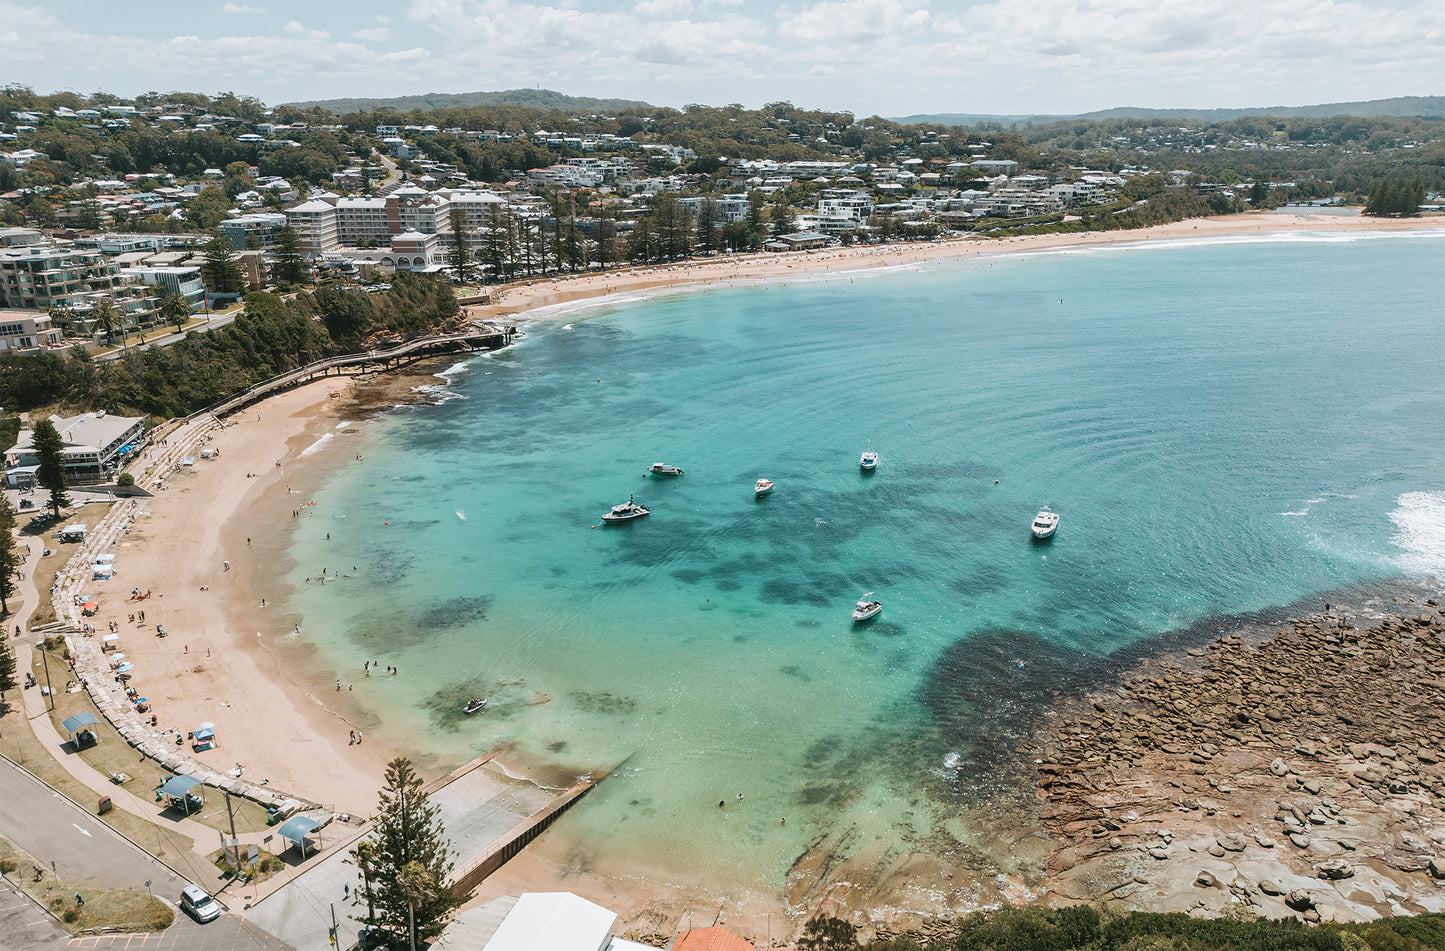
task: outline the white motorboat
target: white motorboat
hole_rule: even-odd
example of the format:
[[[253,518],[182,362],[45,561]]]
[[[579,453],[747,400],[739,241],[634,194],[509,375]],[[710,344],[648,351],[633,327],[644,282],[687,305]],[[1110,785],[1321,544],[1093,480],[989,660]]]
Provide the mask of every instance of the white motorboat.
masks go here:
[[[858,601],[852,613],[852,619],[856,622],[866,621],[874,617],[881,612],[882,606],[881,602],[874,600],[869,600],[873,592],[869,592]]]
[[[648,472],[653,475],[670,476],[681,476],[684,471],[680,468],[659,462],[653,464],[649,467]]]
[[[609,522],[621,522],[646,516],[650,513],[648,509],[636,503],[630,494],[628,502],[613,506],[610,511],[601,516],[603,520]]]
[[[878,454],[871,449],[871,439],[867,448],[862,454],[860,458],[860,466],[862,470],[867,471],[873,470],[877,467],[879,459]]]
[[[769,480],[759,478],[755,485],[755,496],[763,496],[772,492],[775,484]]]
[[[463,712],[468,715],[478,712],[486,706],[487,702],[486,698],[474,698],[465,705]]]
[[[1060,516],[1046,508],[1038,512],[1031,526],[1032,535],[1036,539],[1042,540],[1050,538],[1056,530]]]

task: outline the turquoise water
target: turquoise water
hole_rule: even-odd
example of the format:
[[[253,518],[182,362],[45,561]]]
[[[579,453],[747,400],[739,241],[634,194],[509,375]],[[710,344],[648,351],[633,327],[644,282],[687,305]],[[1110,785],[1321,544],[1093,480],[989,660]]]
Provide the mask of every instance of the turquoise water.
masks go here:
[[[773,890],[818,832],[853,824],[867,838],[920,844],[941,831],[960,797],[989,795],[988,776],[1023,696],[1054,686],[1080,687],[1111,653],[1205,619],[1319,598],[1339,588],[1445,569],[1445,315],[1441,292],[1445,234],[1423,236],[1354,238],[1301,237],[1069,251],[845,274],[610,304],[527,325],[520,346],[454,368],[439,406],[403,408],[362,426],[358,460],[332,473],[295,532],[294,605],[321,660],[356,673],[356,699],[381,717],[374,734],[421,754],[458,762],[505,742],[529,760],[576,768],[626,764],[563,823],[608,857]],[[653,510],[649,519],[604,529],[599,515],[632,494]],[[1043,504],[1063,514],[1056,538],[1034,545],[1027,524]],[[871,590],[886,606],[871,625],[851,624],[852,603]],[[968,790],[941,768],[948,751],[964,754]],[[654,460],[683,466],[681,479],[643,477]],[[400,676],[360,677],[363,660],[401,668]],[[871,476],[856,464],[869,441],[883,461]],[[491,698],[482,715],[459,714],[469,696]],[[770,498],[753,499],[757,477],[777,482]],[[335,583],[309,583],[326,566]]]

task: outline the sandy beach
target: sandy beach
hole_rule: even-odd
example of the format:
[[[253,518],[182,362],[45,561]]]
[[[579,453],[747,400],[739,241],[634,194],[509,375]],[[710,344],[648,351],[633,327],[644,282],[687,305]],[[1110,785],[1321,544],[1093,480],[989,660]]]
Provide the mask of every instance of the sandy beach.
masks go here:
[[[343,812],[367,816],[374,811],[385,762],[400,752],[370,738],[353,745],[350,733],[381,712],[354,707],[346,692],[314,687],[349,674],[289,667],[278,651],[302,621],[286,612],[286,593],[275,580],[289,567],[288,544],[295,510],[332,467],[351,458],[345,438],[319,441],[357,410],[350,383],[325,379],[267,400],[227,420],[209,444],[221,454],[171,474],[155,498],[140,500],[133,527],[115,549],[122,574],[106,586],[95,626],[119,623],[123,648],[153,701],[161,725],[187,732],[203,721],[214,721],[221,746],[196,757],[222,771],[242,764],[246,780],[270,785]],[[668,267],[635,268],[502,288],[489,304],[468,306],[472,319],[514,322],[552,305],[713,285],[1087,245],[1109,245],[1301,231],[1353,234],[1371,231],[1439,230],[1445,217],[1398,221],[1329,215],[1252,214],[1182,222],[1148,230],[988,240],[973,238],[898,246],[877,246],[706,259]],[[706,888],[652,882],[641,869],[623,878],[594,875],[568,843],[548,835],[481,887],[478,900],[525,890],[569,889],[617,910],[632,930],[667,932],[690,907],[720,906]],[[779,896],[729,904],[723,916],[747,936],[780,935],[784,899]],[[152,595],[141,603],[126,599],[133,587]],[[397,389],[394,381],[363,386]],[[158,622],[169,636],[156,637]],[[145,622],[130,618],[143,609]]]
[[[1381,219],[1333,214],[1277,213],[1243,214],[1177,222],[1148,229],[1043,235],[997,239],[966,237],[941,241],[777,253],[762,252],[718,258],[700,258],[676,265],[633,267],[594,275],[541,279],[499,289],[488,304],[467,307],[473,319],[492,320],[535,316],[538,309],[615,295],[631,295],[723,283],[777,280],[804,274],[904,266],[930,261],[956,260],[989,255],[1025,253],[1069,247],[1119,245],[1299,232],[1351,234],[1445,229],[1445,216],[1410,219]]]
[[[151,698],[161,724],[187,733],[205,720],[215,723],[220,746],[195,757],[222,772],[242,764],[246,780],[271,785],[343,812],[368,815],[374,807],[387,752],[374,744],[349,745],[351,728],[335,698],[318,697],[282,666],[270,647],[293,632],[296,622],[273,597],[261,607],[276,566],[284,560],[292,510],[301,494],[300,453],[336,425],[340,394],[348,391],[349,383],[327,379],[289,392],[228,420],[209,442],[221,455],[169,474],[153,499],[139,500],[133,527],[116,548],[120,574],[106,586],[94,624],[103,631],[112,620],[119,625],[122,650],[136,666],[136,681]],[[306,456],[307,467],[317,471],[328,464],[327,452]],[[129,597],[133,588],[151,596],[138,601]]]

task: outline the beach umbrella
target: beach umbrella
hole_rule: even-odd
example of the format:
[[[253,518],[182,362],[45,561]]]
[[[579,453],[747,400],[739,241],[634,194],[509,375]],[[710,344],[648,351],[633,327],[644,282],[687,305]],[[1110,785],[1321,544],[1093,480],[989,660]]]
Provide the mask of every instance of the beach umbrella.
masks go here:
[[[112,654],[111,657],[112,662],[116,662],[120,661],[124,659],[126,655],[122,652],[117,652],[119,653]]]
[[[148,697],[137,698],[137,699],[133,701],[136,705],[146,704],[150,702]]]
[[[117,671],[123,674],[128,672],[134,669],[134,665],[128,661],[122,663],[116,667]]]
[[[207,721],[209,722],[204,722],[199,725],[198,731],[207,730],[214,730],[214,723]]]
[[[82,606],[83,610],[95,610],[98,608],[98,604],[93,601],[86,601]]]

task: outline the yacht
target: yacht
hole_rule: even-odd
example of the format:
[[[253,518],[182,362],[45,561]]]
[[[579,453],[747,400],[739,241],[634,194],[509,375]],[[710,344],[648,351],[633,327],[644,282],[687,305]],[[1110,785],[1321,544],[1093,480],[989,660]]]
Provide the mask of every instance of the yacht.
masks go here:
[[[772,492],[775,484],[769,480],[759,478],[755,485],[755,496],[763,496]]]
[[[1042,540],[1050,538],[1056,530],[1060,516],[1046,507],[1038,512],[1031,526],[1032,535],[1036,539]]]
[[[878,454],[871,449],[871,439],[868,444],[868,448],[863,452],[860,458],[860,466],[863,471],[872,471],[877,467],[879,459]]]
[[[684,471],[680,468],[659,462],[653,464],[648,468],[648,472],[653,475],[670,476],[681,476]]]
[[[852,613],[852,617],[855,622],[861,622],[871,619],[881,611],[882,606],[881,602],[874,600],[869,600],[873,592],[867,592],[857,603]]]
[[[626,521],[646,516],[650,513],[648,509],[636,503],[630,494],[628,502],[613,506],[611,510],[602,516],[603,521],[614,522]]]

